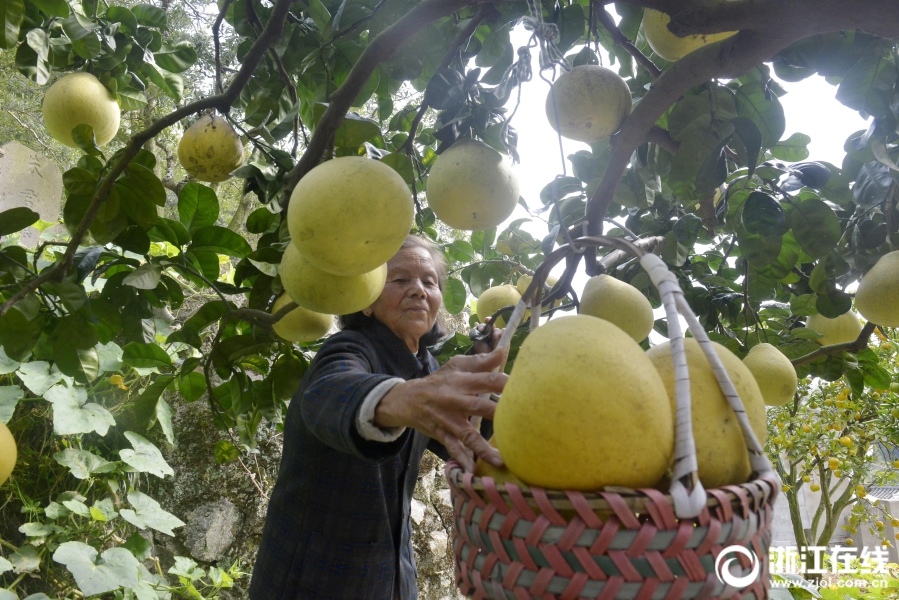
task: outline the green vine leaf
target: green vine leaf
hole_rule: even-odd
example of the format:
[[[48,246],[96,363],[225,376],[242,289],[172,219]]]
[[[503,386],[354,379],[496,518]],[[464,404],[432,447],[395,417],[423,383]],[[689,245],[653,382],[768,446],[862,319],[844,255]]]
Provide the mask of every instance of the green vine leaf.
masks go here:
[[[142,436],[128,430],[124,435],[129,441],[134,449],[124,449],[119,451],[120,456],[124,462],[139,472],[149,473],[162,479],[167,475],[174,476],[174,471],[165,460],[157,447]]]

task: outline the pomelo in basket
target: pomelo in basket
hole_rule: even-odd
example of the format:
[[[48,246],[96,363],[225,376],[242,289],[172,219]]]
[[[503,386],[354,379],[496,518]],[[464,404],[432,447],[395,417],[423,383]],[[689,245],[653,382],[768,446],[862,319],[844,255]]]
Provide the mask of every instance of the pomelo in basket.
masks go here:
[[[293,242],[306,260],[317,269],[339,276],[356,276],[368,273],[386,263],[401,247],[412,226],[414,209],[411,193],[401,176],[389,166],[376,160],[358,157],[341,157],[321,163],[303,177],[292,192],[287,216],[288,226]]]
[[[613,71],[597,65],[582,65],[573,68],[570,72],[563,72],[554,83],[545,103],[545,112],[550,125],[564,137],[588,143],[594,143],[607,139],[619,129],[631,110],[631,92],[624,80]],[[557,107],[558,119],[557,125],[555,103]]]
[[[201,181],[214,183],[224,181],[231,177],[230,173],[240,167],[244,159],[244,149],[239,137],[226,119],[217,114],[208,114],[202,116],[187,129],[179,142],[178,151],[179,160],[189,175]]]
[[[44,125],[49,135],[64,145],[74,148],[79,148],[72,137],[72,130],[76,125],[85,124],[91,126],[97,146],[103,146],[114,138],[120,126],[120,108],[115,98],[109,91],[94,75],[84,72],[76,72],[65,76],[54,83],[45,94],[42,107]]]
[[[294,342],[310,342],[321,338],[330,330],[334,320],[333,315],[315,312],[298,306],[273,325],[274,332],[286,340]],[[271,310],[272,315],[276,313],[285,306],[294,300],[285,292],[275,302]]]

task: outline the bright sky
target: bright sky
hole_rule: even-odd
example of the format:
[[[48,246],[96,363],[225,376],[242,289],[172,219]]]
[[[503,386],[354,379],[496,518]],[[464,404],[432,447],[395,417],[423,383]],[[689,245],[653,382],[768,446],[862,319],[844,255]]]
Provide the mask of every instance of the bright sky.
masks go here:
[[[853,132],[867,128],[865,121],[854,111],[839,103],[835,98],[837,88],[826,83],[822,77],[815,76],[798,83],[780,82],[789,93],[780,98],[786,115],[786,128],[784,140],[797,131],[811,136],[809,160],[822,160],[840,166],[845,153],[842,149],[845,140]],[[521,194],[531,208],[542,206],[538,193],[557,174],[562,173],[557,133],[550,127],[545,115],[544,104],[550,86],[537,76],[539,68],[537,50],[532,48],[533,80],[523,85],[521,104],[512,122],[519,132],[518,148],[522,162],[515,168],[520,181]],[[514,49],[526,45],[531,34],[520,25],[512,31],[511,38]],[[545,223],[534,218],[533,224],[524,227],[538,239],[542,239],[548,231]],[[588,145],[562,138],[565,156],[582,149],[590,150]],[[579,293],[586,281],[586,275],[579,272],[574,281],[574,288]],[[522,207],[518,207],[507,222],[528,216]],[[513,109],[516,96],[513,92],[508,108]],[[608,56],[603,55],[603,65],[609,66]],[[571,174],[570,163],[565,166]]]

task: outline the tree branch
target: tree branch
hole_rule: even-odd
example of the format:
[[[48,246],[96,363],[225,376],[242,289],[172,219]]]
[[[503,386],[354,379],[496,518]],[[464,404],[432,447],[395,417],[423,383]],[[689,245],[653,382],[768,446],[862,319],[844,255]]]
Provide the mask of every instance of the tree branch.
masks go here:
[[[54,266],[28,282],[15,294],[0,306],[0,316],[4,316],[10,308],[47,281],[61,281],[71,267],[74,255],[112,189],[114,182],[124,171],[146,142],[182,119],[203,110],[214,108],[224,112],[228,111],[250,79],[268,48],[280,37],[285,19],[294,0],[277,0],[273,8],[265,29],[248,52],[240,69],[225,93],[199,100],[180,108],[157,120],[149,127],[134,135],[124,149],[120,151],[118,160],[101,181],[85,214],[71,239],[62,259]]]
[[[864,327],[855,341],[824,346],[808,354],[791,361],[794,366],[798,366],[813,362],[822,357],[840,353],[846,351],[858,354],[867,347],[869,338],[877,326],[869,321]]]
[[[402,18],[374,38],[353,66],[345,81],[331,96],[328,107],[324,113],[301,159],[285,178],[285,199],[282,205],[286,210],[292,190],[301,178],[318,164],[327,147],[328,140],[335,134],[347,112],[378,64],[392,56],[403,43],[428,24],[437,19],[448,15],[464,7],[474,3],[474,0],[425,0],[413,8]]]
[[[213,35],[215,64],[216,68],[215,75],[215,93],[222,94],[221,62],[220,49],[220,40],[219,35],[220,27],[229,7],[233,0],[224,0],[220,11],[213,25]]]
[[[650,73],[653,78],[658,78],[661,74],[661,70],[632,43],[620,30],[615,24],[611,16],[599,3],[594,1],[594,13],[597,19],[611,35],[616,44],[621,46],[640,64]]]

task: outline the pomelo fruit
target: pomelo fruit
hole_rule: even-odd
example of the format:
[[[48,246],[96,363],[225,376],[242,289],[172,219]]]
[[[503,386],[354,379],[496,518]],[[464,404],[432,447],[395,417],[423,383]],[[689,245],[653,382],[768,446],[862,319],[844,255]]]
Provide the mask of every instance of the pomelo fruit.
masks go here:
[[[899,327],[899,250],[884,254],[862,279],[858,287],[855,298],[856,309],[866,320],[879,325],[890,327]]]
[[[244,160],[243,146],[237,134],[226,119],[217,114],[207,114],[202,116],[187,129],[179,142],[178,151],[179,161],[190,176],[205,182],[221,182],[231,177],[230,173],[240,167]]]
[[[94,75],[84,72],[76,72],[62,77],[47,90],[43,101],[42,110],[45,128],[51,137],[68,147],[79,148],[72,137],[72,130],[76,125],[83,124],[92,126],[97,146],[103,146],[114,138],[120,126],[120,107],[111,93]]]
[[[558,489],[595,490],[611,485],[635,488],[653,486],[663,477],[673,454],[674,424],[670,401],[661,380],[644,352],[628,334],[609,322],[585,314],[555,318],[532,332],[521,346],[495,414],[494,427],[497,444],[504,461],[513,474],[529,484]]]
[[[509,306],[515,306],[521,300],[521,296],[514,285],[500,285],[485,290],[477,299],[477,314],[479,322],[483,322],[486,318],[491,316],[499,309]],[[504,327],[507,321],[505,317],[500,317],[495,324],[498,327]]]
[[[675,61],[705,45],[719,41],[734,35],[738,32],[727,32],[705,35],[692,35],[685,37],[678,37],[669,30],[670,15],[648,8],[644,10],[643,23],[644,33],[650,46],[656,54],[669,61]]]
[[[789,359],[773,345],[765,343],[755,345],[742,361],[752,373],[759,387],[766,405],[773,406],[782,406],[793,400],[798,387],[798,382],[795,369]]]
[[[456,229],[476,231],[489,229],[497,226],[510,216],[519,200],[519,184],[508,159],[485,143],[470,139],[462,139],[455,143],[438,157],[428,174],[427,189],[427,204],[443,222]]]
[[[603,274],[589,278],[586,284],[580,302],[579,313],[593,316],[610,321],[630,335],[635,341],[640,342],[648,336],[654,325],[653,310],[647,298],[636,288],[627,283],[608,275]]]
[[[692,338],[685,338],[685,346],[690,382],[693,436],[696,448],[699,477],[706,489],[746,482],[751,472],[748,451],[737,418],[720,388],[712,370],[698,342]],[[742,401],[751,426],[762,446],[765,442],[767,433],[765,407],[761,391],[751,372],[736,355],[722,345],[713,342],[715,350],[722,361]],[[675,405],[675,380],[669,341],[649,349],[646,353],[658,372],[668,392],[673,410]]]
[[[822,345],[830,345],[855,341],[863,328],[856,314],[850,310],[837,318],[831,319],[819,314],[812,315],[807,320],[806,327],[820,333],[822,337],[814,340]]]
[[[607,139],[619,129],[631,110],[631,93],[625,81],[611,70],[597,65],[582,65],[573,68],[570,72],[563,72],[554,83],[545,103],[545,111],[550,125],[564,137],[588,143],[594,143]],[[558,110],[558,123],[553,102],[554,97]]]
[[[17,449],[15,441],[11,433],[5,424],[0,421],[0,486],[9,478],[15,465],[17,458]]]
[[[386,262],[366,274],[351,276],[339,276],[321,270],[309,264],[293,244],[289,244],[282,258],[280,273],[284,290],[298,305],[311,311],[331,315],[343,315],[357,312],[369,306],[378,298],[386,282],[387,269]]]
[[[411,193],[401,176],[389,166],[376,160],[358,157],[340,157],[320,164],[303,177],[293,190],[288,210],[288,226],[293,242],[308,262],[320,270],[340,276],[354,276],[368,273],[386,263],[401,247],[412,226],[414,209]]]
[[[333,324],[333,315],[315,312],[298,306],[272,326],[276,334],[289,341],[296,342],[309,342],[317,340],[327,334]],[[287,304],[293,301],[288,294],[284,292],[275,302],[271,310],[272,315],[276,313]]]

